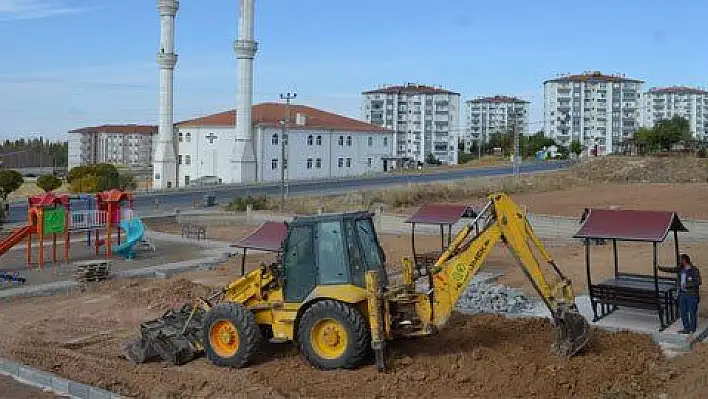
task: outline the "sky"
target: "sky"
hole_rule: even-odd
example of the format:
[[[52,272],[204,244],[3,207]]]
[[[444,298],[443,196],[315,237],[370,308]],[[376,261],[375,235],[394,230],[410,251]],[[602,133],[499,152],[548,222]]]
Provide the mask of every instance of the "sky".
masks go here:
[[[676,85],[702,86],[708,82],[708,54],[705,50],[705,17],[708,13],[706,0],[611,0],[576,1],[560,0],[527,1],[436,0],[255,0],[255,33],[259,46],[254,66],[254,102],[279,101],[280,93],[296,91],[296,102],[361,119],[362,92],[386,84],[418,83],[441,86],[462,94],[461,102],[474,97],[501,94],[521,97],[531,102],[531,130],[540,130],[543,108],[543,81],[561,74],[596,70],[610,74],[618,73],[646,81],[645,87]],[[159,72],[156,57],[159,41],[159,17],[155,0],[0,0],[0,139],[36,136],[65,140],[70,129],[112,123],[157,124]],[[235,108],[238,76],[233,45],[237,30],[239,0],[181,0],[177,17],[175,45],[179,58],[175,73],[175,122]]]

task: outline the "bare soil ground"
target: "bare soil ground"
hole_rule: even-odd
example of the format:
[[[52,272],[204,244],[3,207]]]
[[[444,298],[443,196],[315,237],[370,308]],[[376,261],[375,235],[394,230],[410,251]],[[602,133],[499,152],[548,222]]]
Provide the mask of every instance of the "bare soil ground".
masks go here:
[[[549,353],[553,333],[549,322],[538,319],[507,319],[494,315],[466,316],[456,314],[439,336],[393,343],[389,355],[390,373],[379,374],[371,364],[354,371],[323,372],[315,370],[302,360],[292,344],[268,344],[251,367],[237,371],[218,368],[202,358],[181,367],[172,367],[162,363],[134,365],[122,358],[121,343],[135,336],[139,321],[161,314],[164,309],[210,290],[177,277],[170,280],[116,281],[98,284],[85,293],[60,296],[48,301],[43,298],[28,298],[0,305],[0,318],[3,328],[0,350],[3,356],[76,380],[129,396],[142,398],[233,397],[370,397],[501,397],[588,398],[603,394],[642,397],[665,392],[673,394],[671,387],[675,380],[685,376],[683,368],[691,365],[664,359],[649,337],[635,334],[596,332],[586,351],[565,363]],[[703,387],[701,378],[696,375],[696,389]]]
[[[6,399],[51,399],[66,398],[69,396],[60,396],[19,382],[10,377],[0,375],[0,392],[2,392],[2,397]]]

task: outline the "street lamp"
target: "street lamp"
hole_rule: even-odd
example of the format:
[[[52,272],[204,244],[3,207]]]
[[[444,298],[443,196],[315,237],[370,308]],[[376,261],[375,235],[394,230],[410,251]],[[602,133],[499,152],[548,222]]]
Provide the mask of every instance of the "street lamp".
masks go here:
[[[281,146],[281,194],[280,209],[281,215],[284,211],[285,195],[285,179],[286,157],[286,145],[287,129],[290,118],[290,101],[296,98],[297,94],[295,93],[288,92],[284,94],[280,93],[280,99],[286,101],[285,108],[285,118],[282,123]]]

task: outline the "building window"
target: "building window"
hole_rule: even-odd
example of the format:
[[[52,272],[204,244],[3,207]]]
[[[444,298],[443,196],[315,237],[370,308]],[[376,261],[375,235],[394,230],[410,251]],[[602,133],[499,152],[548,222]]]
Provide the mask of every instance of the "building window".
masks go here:
[[[339,146],[343,146],[344,144],[344,138],[343,136],[339,136]]]
[[[178,134],[178,140],[179,142],[183,142],[183,134],[184,133],[180,132]]]
[[[373,146],[373,137],[369,136],[368,139],[368,146],[371,147]]]
[[[185,163],[186,165],[190,165],[191,163],[191,155],[185,155]]]
[[[277,133],[274,133],[271,139],[272,145],[278,145],[279,142],[278,135]]]
[[[341,168],[342,168],[344,163],[344,159],[342,158],[338,158],[338,167]]]
[[[346,164],[347,168],[350,168],[351,166],[351,158],[347,158],[346,160]]]
[[[388,146],[388,137],[384,137],[383,139],[383,143],[384,147]]]
[[[278,167],[278,160],[277,158],[273,158],[271,161],[271,166],[272,170],[276,170]]]
[[[190,177],[191,176],[185,175],[184,179],[184,183],[185,185],[189,185],[190,181]]]
[[[322,138],[319,134],[316,138],[316,145],[321,146],[322,144]]]
[[[192,133],[188,132],[186,134],[186,142],[191,142],[191,134]]]
[[[371,168],[372,166],[372,158],[368,158],[367,161],[368,167]]]
[[[351,136],[347,136],[347,146],[351,146],[352,144],[352,140]]]
[[[307,142],[307,144],[311,146],[312,144],[313,146],[313,137],[312,135],[308,135]]]
[[[182,165],[182,157],[183,159],[182,155],[178,155],[178,164],[181,165]]]
[[[315,166],[316,164],[316,168],[321,168],[321,163],[322,165],[321,158],[317,158],[316,161]]]
[[[307,161],[307,169],[311,169],[313,165],[313,161],[312,158],[308,158]]]

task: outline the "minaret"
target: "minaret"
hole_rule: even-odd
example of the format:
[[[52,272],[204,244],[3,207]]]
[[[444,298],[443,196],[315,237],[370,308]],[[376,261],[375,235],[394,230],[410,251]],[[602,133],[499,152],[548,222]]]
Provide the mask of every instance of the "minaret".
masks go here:
[[[240,0],[238,35],[237,40],[233,43],[238,62],[238,90],[236,114],[236,137],[232,154],[232,183],[238,183],[254,182],[256,178],[256,162],[253,144],[252,116],[253,76],[253,62],[257,48],[257,43],[254,39],[254,0]]]
[[[173,117],[173,92],[174,70],[177,60],[177,56],[174,51],[175,33],[175,18],[180,3],[176,0],[157,0],[161,24],[160,37],[160,50],[157,57],[160,70],[159,119],[158,136],[154,157],[154,165],[153,188],[158,189],[177,187],[177,166],[175,152]]]

